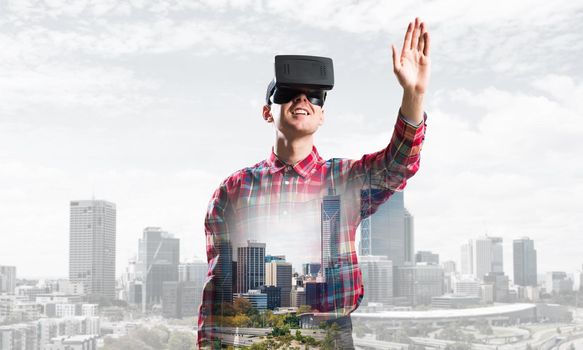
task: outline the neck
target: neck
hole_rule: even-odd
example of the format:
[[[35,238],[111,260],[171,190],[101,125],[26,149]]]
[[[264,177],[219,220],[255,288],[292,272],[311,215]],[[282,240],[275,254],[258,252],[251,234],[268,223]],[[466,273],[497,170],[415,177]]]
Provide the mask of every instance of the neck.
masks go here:
[[[305,158],[311,153],[313,146],[313,135],[307,135],[296,139],[290,140],[287,139],[277,131],[274,151],[278,158],[285,163],[294,165]]]

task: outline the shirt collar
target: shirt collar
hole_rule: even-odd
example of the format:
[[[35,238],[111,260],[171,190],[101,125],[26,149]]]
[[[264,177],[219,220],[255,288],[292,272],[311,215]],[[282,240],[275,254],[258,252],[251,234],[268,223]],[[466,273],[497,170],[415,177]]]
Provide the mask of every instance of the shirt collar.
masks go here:
[[[270,155],[266,161],[269,168],[269,172],[272,174],[286,169],[286,167],[292,169],[297,173],[304,178],[308,177],[312,169],[318,164],[323,162],[323,160],[318,153],[316,148],[314,145],[310,154],[305,158],[294,165],[286,163],[279,159],[275,153],[273,147]]]

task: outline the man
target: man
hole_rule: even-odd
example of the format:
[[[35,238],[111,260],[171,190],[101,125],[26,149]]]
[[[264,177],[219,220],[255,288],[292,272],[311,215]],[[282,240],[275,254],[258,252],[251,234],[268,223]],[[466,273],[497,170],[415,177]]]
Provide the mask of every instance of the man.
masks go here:
[[[233,306],[233,296],[250,300],[262,300],[257,289],[275,286],[282,307],[305,303],[311,311],[312,319],[339,327],[341,333],[334,341],[334,348],[352,348],[350,313],[357,308],[364,294],[355,248],[355,231],[361,220],[370,215],[396,191],[402,191],[408,180],[419,168],[419,156],[425,133],[423,101],[430,75],[430,38],[425,25],[417,17],[413,23],[409,23],[401,53],[392,45],[393,70],[403,90],[403,98],[390,144],[381,151],[363,156],[360,160],[338,159],[322,160],[313,144],[313,135],[324,122],[324,103],[326,91],[315,87],[293,88],[270,84],[263,112],[264,121],[274,124],[275,140],[270,157],[252,166],[238,171],[223,181],[211,199],[205,222],[209,271],[199,315],[199,346],[220,344],[220,338],[226,343],[244,344],[223,327],[256,327],[250,318],[234,318],[240,310]],[[315,261],[320,270],[316,273],[298,273],[292,286],[291,269]],[[305,298],[292,299],[299,288],[304,288]],[[267,260],[266,255],[280,254],[276,261]]]

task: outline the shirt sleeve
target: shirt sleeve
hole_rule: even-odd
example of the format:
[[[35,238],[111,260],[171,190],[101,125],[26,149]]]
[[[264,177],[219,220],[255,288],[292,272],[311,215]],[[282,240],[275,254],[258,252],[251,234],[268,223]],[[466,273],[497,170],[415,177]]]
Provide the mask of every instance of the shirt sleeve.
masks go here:
[[[425,135],[427,114],[419,125],[413,125],[399,112],[399,113],[389,145],[381,151],[364,155],[360,160],[351,160],[349,166],[348,184],[360,197],[360,206],[359,219],[362,220],[375,212],[381,204],[385,202],[394,192],[403,190],[407,184],[407,180],[418,171],[420,163],[420,153]]]
[[[198,327],[198,348],[215,348],[218,338],[216,330],[220,325],[222,313],[222,309],[232,296],[232,290],[225,290],[226,281],[232,278],[231,262],[232,258],[232,253],[229,234],[228,213],[231,209],[228,197],[227,181],[226,179],[214,193],[209,203],[204,224],[208,265],[207,279],[203,291],[202,302],[199,308]]]

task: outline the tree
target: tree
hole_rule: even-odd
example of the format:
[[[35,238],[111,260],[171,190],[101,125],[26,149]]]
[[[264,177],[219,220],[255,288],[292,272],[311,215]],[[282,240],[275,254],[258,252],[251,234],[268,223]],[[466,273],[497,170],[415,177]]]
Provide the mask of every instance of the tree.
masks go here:
[[[245,298],[238,298],[233,301],[233,307],[235,314],[243,314],[248,315],[253,308],[251,302]]]
[[[169,339],[168,346],[168,350],[188,350],[195,349],[197,344],[196,345],[196,340],[194,335],[189,333],[184,332],[180,332],[172,332]]]

